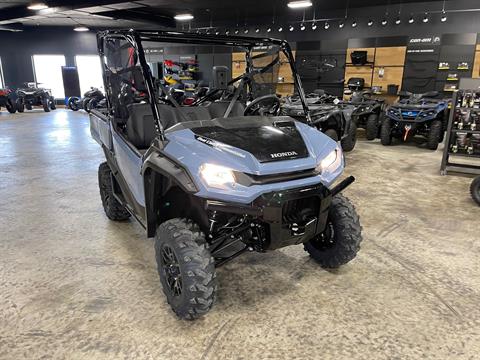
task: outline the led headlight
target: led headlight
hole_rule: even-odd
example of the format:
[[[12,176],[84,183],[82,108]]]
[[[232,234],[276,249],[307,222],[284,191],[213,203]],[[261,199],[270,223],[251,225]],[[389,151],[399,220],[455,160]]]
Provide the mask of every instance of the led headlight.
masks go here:
[[[342,159],[343,155],[342,151],[340,147],[337,147],[336,149],[331,152],[317,165],[316,170],[319,173],[329,172],[333,172],[338,169],[338,168],[342,163]]]
[[[232,170],[228,168],[218,165],[212,164],[203,164],[200,168],[200,174],[202,178],[208,186],[218,188],[225,188],[229,184],[235,184],[235,177]]]

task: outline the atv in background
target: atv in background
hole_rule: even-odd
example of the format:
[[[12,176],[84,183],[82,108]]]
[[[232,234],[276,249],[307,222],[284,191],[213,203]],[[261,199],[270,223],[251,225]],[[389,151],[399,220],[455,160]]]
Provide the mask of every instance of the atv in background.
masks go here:
[[[8,89],[4,89],[0,88],[0,111],[2,107],[5,107],[9,113],[13,113],[12,114],[16,112],[16,106],[14,97],[14,93],[12,90]]]
[[[24,85],[25,87],[16,90],[17,99],[16,101],[16,105],[18,112],[24,112],[25,109],[32,110],[33,106],[41,106],[45,112],[56,109],[55,100],[51,94],[50,90],[38,87],[37,83],[25,83]]]
[[[476,177],[471,184],[470,188],[470,192],[473,200],[480,206],[480,177]]]
[[[371,90],[364,90],[364,78],[350,78],[347,84],[351,94],[350,100],[343,103],[355,106],[354,111],[350,114],[357,127],[365,129],[367,140],[373,140],[378,137],[385,107],[385,100],[374,98]]]
[[[382,144],[387,146],[392,144],[392,139],[397,138],[406,141],[416,135],[421,135],[427,139],[427,148],[434,151],[443,140],[447,122],[449,109],[449,99],[436,99],[440,94],[434,91],[421,94],[413,94],[409,92],[403,92],[399,93],[400,99],[397,103],[388,107],[385,113],[385,117],[382,123],[380,136]]]
[[[90,112],[94,108],[98,106],[102,106],[101,102],[105,99],[105,97],[101,90],[95,87],[91,87],[86,93],[85,91],[83,98],[74,97],[70,97],[67,104],[68,108],[74,111],[77,111],[81,109],[85,110],[86,112]]]
[[[349,152],[354,149],[356,142],[356,126],[352,120],[351,113],[354,109],[347,106],[339,106],[339,100],[335,97],[326,93],[320,89],[306,96],[306,101],[309,108],[312,124],[318,129],[336,141],[340,141],[344,151]],[[282,107],[281,114],[289,116],[299,121],[306,122],[306,116],[302,104],[298,95],[285,97]]]
[[[169,304],[178,317],[191,320],[206,314],[213,305],[217,291],[216,268],[249,251],[265,252],[288,246],[303,244],[305,250],[319,265],[328,268],[337,268],[355,258],[362,239],[360,222],[353,205],[341,192],[355,180],[352,176],[340,181],[345,165],[341,147],[313,126],[289,44],[283,40],[161,31],[109,30],[97,35],[107,99],[107,109],[93,109],[90,114],[91,134],[104,151],[106,161],[99,165],[98,177],[101,199],[107,218],[123,222],[131,216],[141,223],[149,237],[154,237],[154,247],[160,281]],[[142,45],[143,41],[192,45],[213,52],[215,46],[231,46],[245,51],[247,69],[238,77],[229,81],[230,70],[224,66],[214,66],[212,86],[206,94],[190,106],[181,106],[160,81],[157,87],[146,61]],[[279,68],[285,60],[289,63],[308,124],[280,115],[280,104],[272,79],[279,78],[266,73]],[[227,92],[232,84],[238,85],[229,100],[217,95]],[[243,93],[248,97],[247,105],[241,101]]]

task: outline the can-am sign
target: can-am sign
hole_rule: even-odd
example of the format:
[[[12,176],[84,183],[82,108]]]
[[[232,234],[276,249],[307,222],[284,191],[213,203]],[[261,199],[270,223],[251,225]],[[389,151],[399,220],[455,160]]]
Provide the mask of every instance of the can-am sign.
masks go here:
[[[416,38],[410,38],[409,43],[409,45],[440,45],[441,40],[440,36],[428,36],[430,37]]]

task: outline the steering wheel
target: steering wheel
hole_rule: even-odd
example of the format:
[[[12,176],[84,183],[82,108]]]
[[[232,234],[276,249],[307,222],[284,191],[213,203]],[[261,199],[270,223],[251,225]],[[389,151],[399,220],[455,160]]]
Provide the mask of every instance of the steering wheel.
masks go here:
[[[244,115],[247,116],[258,115],[262,116],[267,115],[277,116],[279,114],[281,105],[280,99],[275,95],[271,94],[271,95],[262,96],[254,100],[245,108]]]

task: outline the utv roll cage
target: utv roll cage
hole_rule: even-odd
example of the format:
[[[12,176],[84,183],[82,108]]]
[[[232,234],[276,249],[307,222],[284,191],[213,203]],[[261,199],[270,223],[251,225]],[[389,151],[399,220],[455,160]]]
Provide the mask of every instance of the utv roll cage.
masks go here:
[[[209,35],[170,31],[128,30],[106,30],[97,34],[97,44],[99,53],[103,64],[106,63],[104,48],[104,41],[107,39],[117,39],[126,40],[131,47],[135,50],[145,82],[145,86],[147,91],[147,96],[151,105],[155,128],[162,142],[165,141],[164,128],[160,120],[160,115],[158,107],[158,100],[154,80],[146,60],[142,42],[147,41],[199,45],[213,45],[237,47],[245,49],[246,63],[246,74],[253,73],[253,58],[252,51],[256,48],[268,46],[278,46],[288,60],[298,94],[308,123],[312,123],[309,109],[307,105],[305,94],[302,87],[300,77],[297,72],[294,58],[289,43],[283,40],[268,38],[259,38],[235,36]],[[108,108],[111,109],[110,99],[111,89],[106,88],[107,100]],[[231,85],[243,77],[243,75],[230,81]],[[104,78],[105,78],[105,66],[101,66]]]

